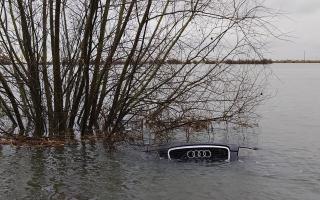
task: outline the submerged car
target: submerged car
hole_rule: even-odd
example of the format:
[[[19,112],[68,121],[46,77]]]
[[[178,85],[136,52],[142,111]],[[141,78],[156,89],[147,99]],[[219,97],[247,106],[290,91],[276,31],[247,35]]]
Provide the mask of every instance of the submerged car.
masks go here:
[[[228,161],[226,162],[238,160],[239,146],[237,145],[215,144],[179,144],[177,145],[171,145],[163,147],[160,147],[157,151],[160,157],[160,158],[164,158],[169,160],[188,161],[210,161],[214,162],[219,161]]]

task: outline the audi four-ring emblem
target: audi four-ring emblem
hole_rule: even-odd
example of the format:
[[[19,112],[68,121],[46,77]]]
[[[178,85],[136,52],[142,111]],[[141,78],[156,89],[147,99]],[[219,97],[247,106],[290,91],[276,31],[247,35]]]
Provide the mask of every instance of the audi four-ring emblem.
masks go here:
[[[210,150],[191,150],[187,151],[187,156],[189,159],[200,158],[211,158],[212,154]]]

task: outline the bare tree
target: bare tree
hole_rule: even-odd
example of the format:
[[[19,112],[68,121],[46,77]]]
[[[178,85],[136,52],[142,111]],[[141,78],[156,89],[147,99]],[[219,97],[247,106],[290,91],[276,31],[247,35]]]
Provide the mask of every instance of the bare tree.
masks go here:
[[[179,1],[163,0],[156,1],[118,0],[60,0],[18,1],[0,0],[0,41],[2,53],[10,59],[10,65],[0,65],[0,105],[6,116],[0,119],[8,127],[1,127],[2,131],[12,134],[31,135],[35,137],[67,136],[74,131],[80,131],[83,136],[98,131],[107,135],[110,139],[116,137],[125,121],[129,121],[138,116],[148,119],[154,127],[160,127],[159,131],[170,130],[197,122],[210,122],[218,120],[240,121],[250,114],[256,105],[262,100],[261,95],[263,87],[260,68],[237,67],[222,63],[227,59],[246,57],[250,55],[259,56],[260,45],[259,40],[271,31],[268,22],[269,11],[257,2],[252,0],[229,0],[221,1],[201,0]],[[185,61],[176,65],[166,60],[178,59]],[[209,58],[215,60],[215,64],[207,65],[202,64]]]

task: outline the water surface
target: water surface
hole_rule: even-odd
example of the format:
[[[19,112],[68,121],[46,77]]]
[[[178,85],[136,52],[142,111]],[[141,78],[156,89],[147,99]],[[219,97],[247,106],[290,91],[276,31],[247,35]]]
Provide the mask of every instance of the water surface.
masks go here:
[[[0,199],[147,199],[201,199],[293,199],[316,200],[320,199],[320,93],[318,88],[320,84],[320,64],[275,64],[271,66],[275,76],[271,80],[270,89],[277,95],[260,107],[258,112],[261,116],[259,127],[252,131],[244,130],[234,137],[248,145],[260,147],[258,151],[242,150],[240,154],[240,160],[236,162],[215,164],[201,163],[188,163],[170,162],[158,159],[155,155],[143,153],[138,148],[124,147],[113,153],[107,152],[102,144],[78,144],[56,148],[37,148],[0,146]],[[223,135],[215,139],[228,140],[230,135]]]

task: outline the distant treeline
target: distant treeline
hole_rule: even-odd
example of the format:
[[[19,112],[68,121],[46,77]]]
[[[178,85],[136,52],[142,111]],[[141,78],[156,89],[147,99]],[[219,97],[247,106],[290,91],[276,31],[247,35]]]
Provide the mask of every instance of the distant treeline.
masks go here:
[[[152,60],[146,61],[143,63],[148,64],[197,64],[201,63],[208,64],[217,64],[221,63],[228,64],[253,64],[251,65],[262,64],[283,63],[320,63],[320,60],[282,60],[260,59],[239,59],[237,60],[227,59],[223,61],[213,60],[206,60],[200,61],[194,60],[190,61],[190,60],[169,59],[164,61],[160,60]],[[10,59],[6,56],[0,55],[0,64],[3,65],[10,65],[11,63]],[[79,61],[72,61],[64,59],[62,59],[61,64],[66,65],[71,64],[75,65],[79,64]],[[125,63],[125,61],[123,60],[117,60],[112,62],[112,64],[117,65],[121,65]],[[106,64],[104,63],[106,62],[102,61],[100,63],[101,65]],[[47,62],[48,66],[52,64],[52,62]],[[91,64],[95,64],[94,61],[91,61]],[[136,61],[132,61],[133,64]]]
[[[2,65],[6,65],[11,64],[11,62],[9,58],[5,56],[0,54],[0,64]]]
[[[274,62],[270,59],[262,59],[258,60],[252,59],[247,59],[241,60],[243,59],[235,60],[228,59],[226,60],[222,63],[229,64],[271,64]],[[206,64],[210,64],[212,63],[208,63]]]
[[[320,63],[320,60],[273,60],[273,63]]]

